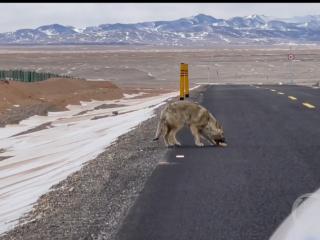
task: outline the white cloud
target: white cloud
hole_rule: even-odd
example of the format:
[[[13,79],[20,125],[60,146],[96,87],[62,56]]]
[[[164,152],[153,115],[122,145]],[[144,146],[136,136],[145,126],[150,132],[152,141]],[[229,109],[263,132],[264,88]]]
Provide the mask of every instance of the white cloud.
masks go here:
[[[42,25],[56,23],[78,27],[82,27],[116,22],[129,23],[158,20],[171,20],[183,17],[187,17],[201,13],[207,14],[219,18],[228,18],[236,16],[243,16],[253,14],[262,14],[277,17],[288,17],[312,14],[318,14],[320,11],[320,3],[0,3],[1,14],[0,23],[0,32],[11,31],[21,28],[34,28]]]

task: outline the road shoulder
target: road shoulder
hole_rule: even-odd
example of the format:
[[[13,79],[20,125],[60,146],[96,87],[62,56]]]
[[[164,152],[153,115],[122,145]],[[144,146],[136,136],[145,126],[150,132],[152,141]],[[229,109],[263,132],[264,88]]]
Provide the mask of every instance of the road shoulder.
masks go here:
[[[124,219],[130,208],[134,203],[148,178],[159,162],[162,161],[167,150],[164,145],[163,141],[153,142],[152,139],[154,135],[159,115],[164,106],[162,106],[155,110],[156,116],[140,124],[137,128],[122,136],[95,159],[83,166],[81,170],[71,175],[66,179],[51,188],[51,191],[39,198],[32,211],[20,220],[21,225],[1,236],[0,239],[113,239],[116,232]],[[200,98],[205,86],[198,88],[191,92],[191,100],[196,101]]]

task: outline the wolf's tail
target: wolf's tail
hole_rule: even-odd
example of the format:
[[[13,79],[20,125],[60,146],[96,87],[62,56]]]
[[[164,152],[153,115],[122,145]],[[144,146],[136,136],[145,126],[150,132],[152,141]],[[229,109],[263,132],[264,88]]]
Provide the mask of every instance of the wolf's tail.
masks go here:
[[[157,141],[159,138],[163,130],[164,124],[164,119],[161,117],[163,116],[161,116],[157,126],[156,134],[155,135],[155,139],[154,137],[153,141]]]

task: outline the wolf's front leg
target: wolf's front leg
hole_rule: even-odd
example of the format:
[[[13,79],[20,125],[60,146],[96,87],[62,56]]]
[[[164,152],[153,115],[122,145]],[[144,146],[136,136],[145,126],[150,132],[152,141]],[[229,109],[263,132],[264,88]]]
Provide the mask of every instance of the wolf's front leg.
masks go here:
[[[200,133],[201,138],[206,139],[210,144],[211,145],[213,146],[216,145],[218,144],[213,140],[208,137],[208,136],[201,132]]]
[[[193,135],[195,140],[195,144],[200,147],[204,146],[204,144],[200,142],[200,137],[198,128],[193,125],[192,126],[191,124],[190,129]]]

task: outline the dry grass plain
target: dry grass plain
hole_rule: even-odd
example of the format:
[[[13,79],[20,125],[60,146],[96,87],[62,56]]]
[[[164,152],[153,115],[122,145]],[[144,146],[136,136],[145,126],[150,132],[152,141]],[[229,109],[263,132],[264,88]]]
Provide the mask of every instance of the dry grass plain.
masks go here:
[[[127,47],[105,46],[11,46],[0,46],[0,69],[7,69],[18,68],[52,72],[70,75],[91,80],[108,80],[121,87],[149,88],[158,89],[178,89],[179,71],[179,63],[184,62],[189,64],[189,73],[191,85],[201,82],[228,83],[289,83],[293,81],[300,84],[313,84],[319,80],[320,47],[311,45],[291,46],[296,58],[293,62],[288,61],[289,46],[280,45],[278,46],[222,46],[208,49],[182,48]]]

